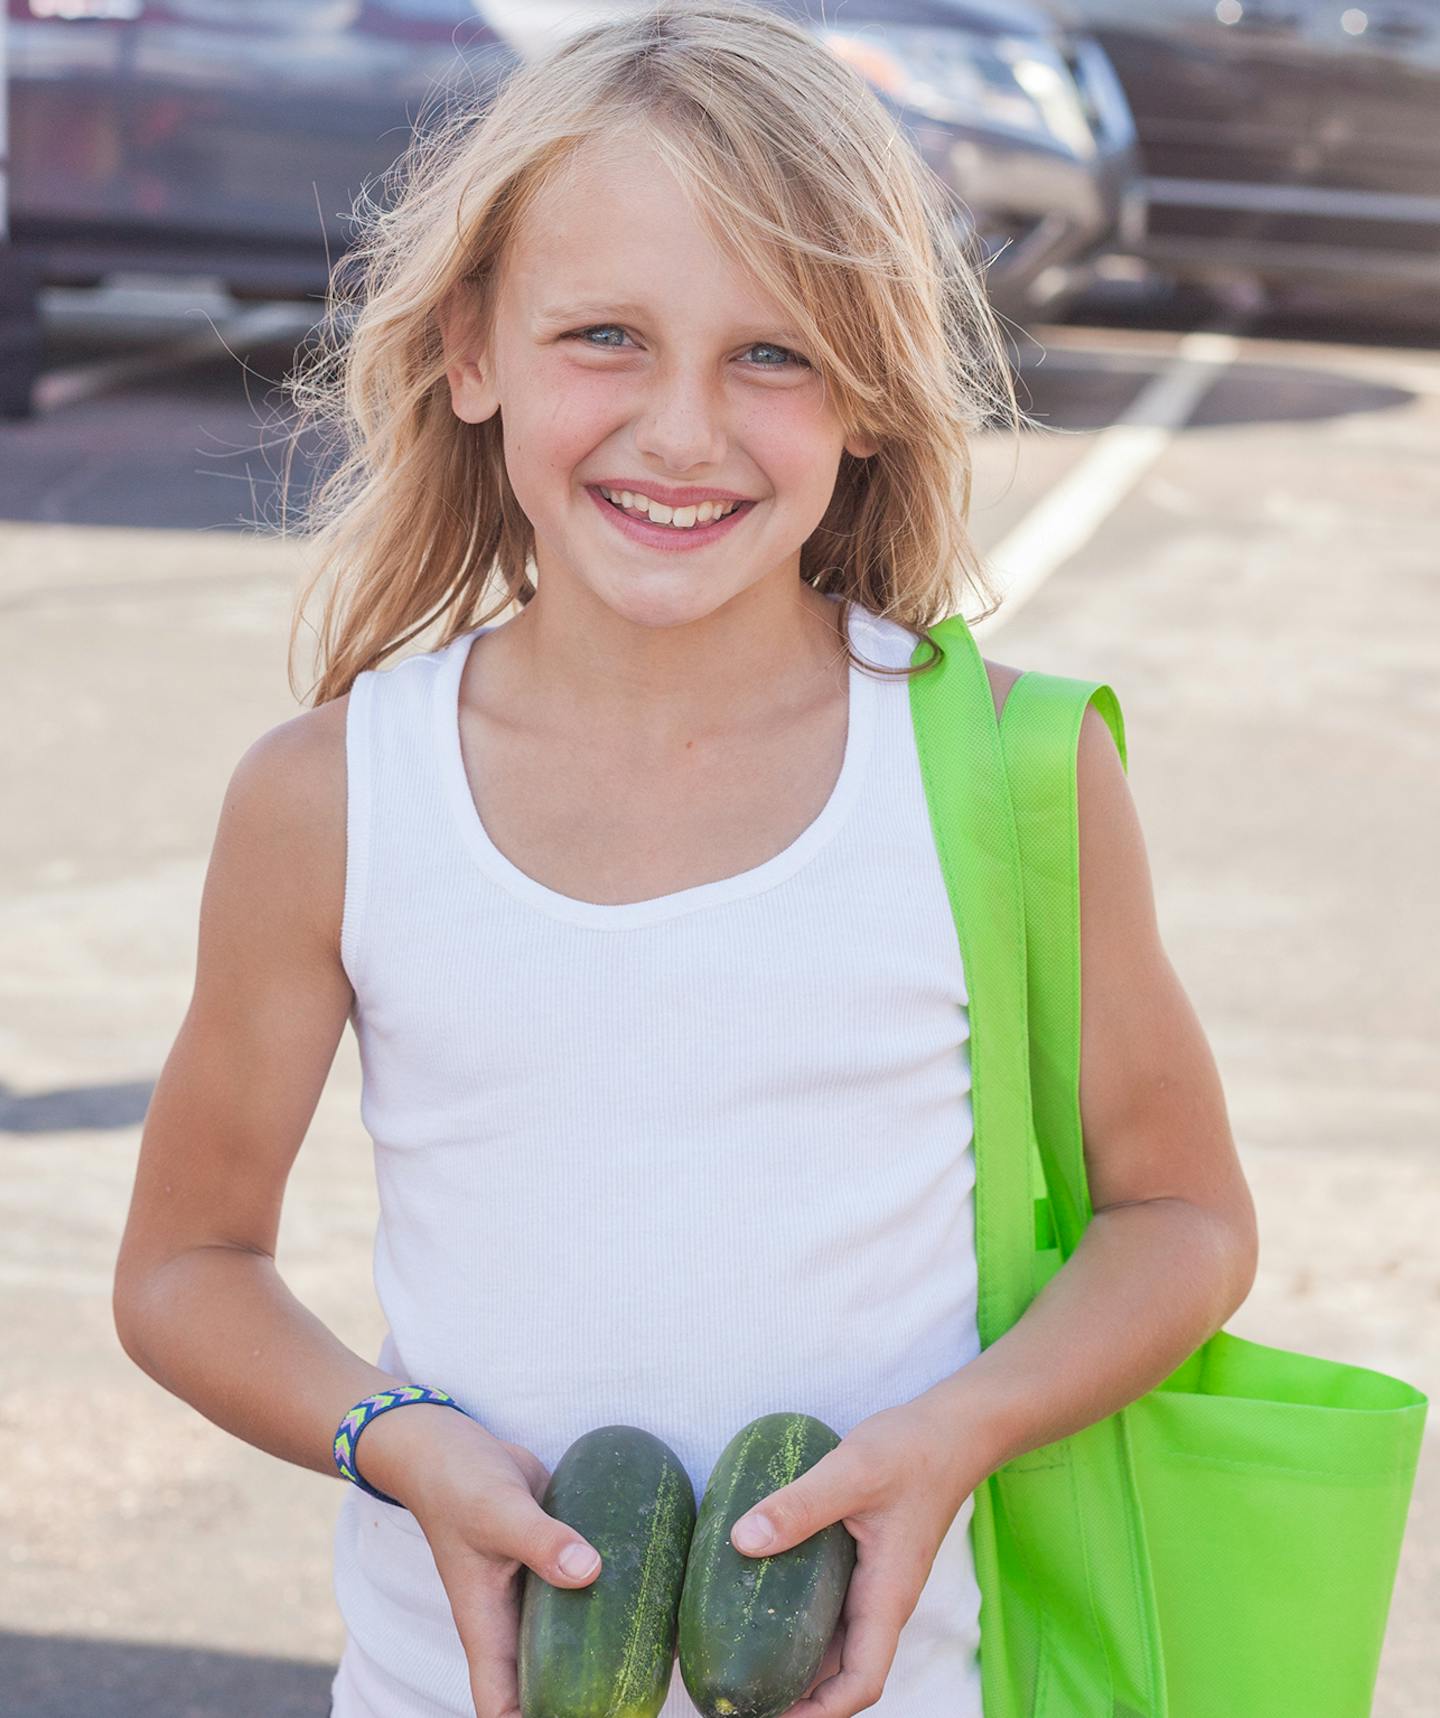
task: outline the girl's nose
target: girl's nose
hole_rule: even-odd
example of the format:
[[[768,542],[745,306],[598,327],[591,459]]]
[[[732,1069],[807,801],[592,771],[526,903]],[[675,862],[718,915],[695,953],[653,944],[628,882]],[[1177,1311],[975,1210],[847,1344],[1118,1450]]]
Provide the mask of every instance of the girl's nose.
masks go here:
[[[664,378],[658,376],[648,385],[635,436],[637,451],[650,456],[679,473],[700,466],[718,465],[724,456],[726,433],[723,420],[724,404],[716,389],[696,374],[677,371]]]

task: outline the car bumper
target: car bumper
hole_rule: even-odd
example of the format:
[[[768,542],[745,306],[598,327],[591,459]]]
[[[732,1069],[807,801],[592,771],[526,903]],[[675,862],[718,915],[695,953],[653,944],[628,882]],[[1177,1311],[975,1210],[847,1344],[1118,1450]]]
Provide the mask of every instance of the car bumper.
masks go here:
[[[919,152],[954,199],[956,226],[982,258],[990,299],[1003,314],[1024,320],[1054,309],[1092,278],[1101,255],[1138,244],[1145,230],[1145,201],[1133,123],[1119,87],[1098,49],[1087,43],[1070,57],[1077,84],[1086,98],[1092,127],[1092,148],[1083,154],[1053,139],[1007,135],[982,127],[947,126],[924,116],[904,115]]]

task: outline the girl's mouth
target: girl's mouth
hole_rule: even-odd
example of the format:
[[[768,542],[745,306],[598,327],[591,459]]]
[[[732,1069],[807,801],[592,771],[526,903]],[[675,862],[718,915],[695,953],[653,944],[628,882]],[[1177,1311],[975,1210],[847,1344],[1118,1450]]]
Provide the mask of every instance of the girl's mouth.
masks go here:
[[[752,501],[741,502],[732,512],[707,524],[698,524],[687,528],[658,524],[627,512],[620,506],[606,499],[597,488],[587,487],[587,491],[597,506],[623,534],[640,543],[672,551],[703,547],[725,535],[747,516],[756,504]]]

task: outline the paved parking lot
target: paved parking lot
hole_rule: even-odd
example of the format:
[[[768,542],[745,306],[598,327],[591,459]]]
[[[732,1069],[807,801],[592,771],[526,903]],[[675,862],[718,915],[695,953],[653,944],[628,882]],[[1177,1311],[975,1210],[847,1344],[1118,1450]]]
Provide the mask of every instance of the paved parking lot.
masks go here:
[[[0,821],[0,1223],[0,1322],[9,1332],[12,1386],[0,1400],[0,1672],[13,1718],[323,1717],[342,1632],[330,1591],[330,1531],[341,1487],[245,1446],[148,1381],[120,1352],[111,1324],[109,1286],[147,1099],[189,998],[203,872],[228,771],[258,733],[294,713],[282,658],[303,550],[245,529],[277,518],[282,426],[272,391],[292,349],[281,318],[230,329],[231,356],[196,315],[102,326],[57,296],[46,410],[31,423],[0,425],[0,586],[8,664],[0,742],[10,815]],[[1385,1369],[1440,1392],[1435,950],[1440,691],[1436,660],[1440,351],[1356,328],[1179,323],[1134,314],[1040,330],[1024,350],[1028,406],[1045,430],[981,450],[975,526],[1019,596],[1012,616],[981,635],[992,659],[1110,681],[1121,699],[1166,944],[1211,1036],[1262,1221],[1261,1277],[1228,1328],[1251,1339]],[[369,1280],[375,1197],[348,1034],[289,1188],[278,1262],[291,1289],[355,1349],[373,1357],[383,1330]],[[1440,1673],[1440,1491],[1431,1438],[1415,1497],[1374,1709],[1378,1718],[1429,1718]]]

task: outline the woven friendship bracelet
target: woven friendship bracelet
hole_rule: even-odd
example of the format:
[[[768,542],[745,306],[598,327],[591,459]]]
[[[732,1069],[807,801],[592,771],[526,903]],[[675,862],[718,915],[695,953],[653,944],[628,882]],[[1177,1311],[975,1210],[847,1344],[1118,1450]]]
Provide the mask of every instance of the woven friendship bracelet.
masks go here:
[[[374,1393],[355,1405],[342,1420],[333,1445],[334,1458],[341,1475],[375,1498],[398,1507],[404,1507],[399,1501],[370,1485],[359,1473],[355,1465],[355,1452],[361,1432],[377,1416],[398,1407],[415,1403],[432,1403],[451,1406],[461,1412],[466,1412],[449,1394],[436,1388],[411,1385]]]

